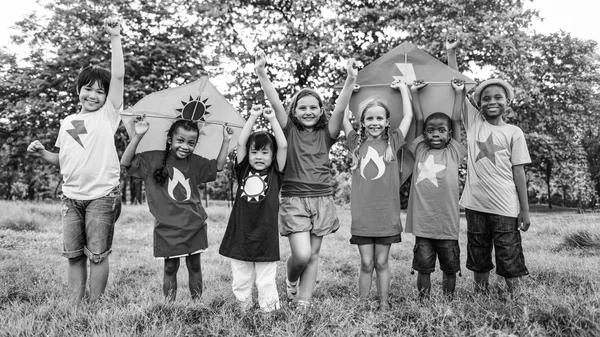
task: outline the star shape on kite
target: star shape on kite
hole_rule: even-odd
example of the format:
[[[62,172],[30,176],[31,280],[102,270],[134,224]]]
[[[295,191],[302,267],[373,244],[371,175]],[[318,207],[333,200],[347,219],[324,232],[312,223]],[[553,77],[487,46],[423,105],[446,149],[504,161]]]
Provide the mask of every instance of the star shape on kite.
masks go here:
[[[264,196],[268,186],[265,180],[268,175],[262,175],[255,173],[249,172],[248,176],[245,179],[241,188],[242,190],[241,197],[246,197],[249,202],[253,200],[258,201]]]
[[[438,188],[437,173],[447,168],[445,165],[437,164],[434,161],[434,156],[430,154],[424,162],[419,162],[418,164],[419,174],[415,184],[417,184],[422,181],[426,179],[430,180]]]
[[[484,158],[488,158],[495,166],[495,153],[503,149],[504,148],[493,143],[493,136],[491,132],[487,139],[483,142],[477,141],[477,145],[480,151],[475,161],[476,162]]]

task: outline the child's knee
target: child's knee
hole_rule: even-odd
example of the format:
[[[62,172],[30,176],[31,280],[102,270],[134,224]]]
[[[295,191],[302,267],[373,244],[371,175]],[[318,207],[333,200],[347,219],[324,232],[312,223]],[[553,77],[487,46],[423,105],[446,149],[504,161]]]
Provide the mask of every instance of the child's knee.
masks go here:
[[[387,270],[389,265],[387,257],[386,259],[377,259],[375,262],[375,268],[378,272]]]
[[[372,260],[368,261],[362,260],[361,263],[361,271],[365,273],[370,273],[374,270],[375,266],[375,262]]]
[[[178,262],[166,260],[165,262],[164,269],[164,273],[167,275],[171,276],[177,273],[177,272],[179,268],[179,264]]]

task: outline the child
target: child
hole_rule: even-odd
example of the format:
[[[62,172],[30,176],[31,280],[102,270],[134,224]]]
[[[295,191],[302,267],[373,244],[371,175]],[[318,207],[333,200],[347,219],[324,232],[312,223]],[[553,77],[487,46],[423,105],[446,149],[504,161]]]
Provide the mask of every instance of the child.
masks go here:
[[[288,143],[287,164],[282,187],[279,220],[281,236],[287,236],[290,244],[291,254],[287,261],[287,277],[286,281],[288,301],[297,302],[300,310],[310,310],[312,296],[317,277],[319,253],[323,237],[336,231],[340,226],[332,196],[334,192],[329,153],[339,134],[344,112],[352,93],[358,70],[353,68],[354,60],[350,59],[347,64],[347,78],[329,122],[325,114],[321,97],[312,89],[305,88],[295,94],[287,108],[287,113],[266,73],[265,66],[266,62],[264,52],[260,51],[255,56],[255,69],[262,87],[275,112],[277,120],[282,127]]]
[[[359,131],[355,132],[348,119],[344,119],[344,131],[347,136],[347,145],[353,155],[352,170],[351,211],[352,219],[350,244],[357,244],[361,259],[361,265],[358,281],[359,299],[365,301],[369,298],[371,288],[373,269],[377,271],[377,284],[380,311],[389,309],[388,298],[390,283],[390,273],[388,260],[391,244],[400,242],[402,228],[400,216],[400,181],[397,152],[405,143],[404,139],[412,121],[413,115],[407,86],[395,80],[391,87],[401,90],[403,105],[403,117],[397,129],[390,132],[390,112],[385,101],[376,97],[365,100],[359,105],[360,121]]]
[[[123,99],[124,64],[120,32],[120,24],[118,20],[110,18],[104,21],[104,29],[110,35],[112,53],[111,64],[111,71],[95,66],[88,66],[79,73],[77,80],[77,92],[81,106],[79,113],[65,117],[61,125],[55,146],[60,148],[58,153],[48,152],[39,140],[35,140],[28,146],[27,151],[60,168],[63,179],[62,192],[63,255],[68,259],[68,283],[71,299],[78,304],[83,298],[87,281],[87,260],[90,260],[90,301],[95,301],[104,293],[109,273],[109,263],[108,256],[111,252],[115,221],[119,218],[121,208],[119,163],[114,141],[114,135],[119,125]]]
[[[464,82],[455,79],[450,82],[455,94],[452,118],[441,112],[436,112],[429,115],[423,124],[423,114],[419,98],[419,90],[428,84],[417,80],[411,88],[416,122],[417,133],[421,132],[408,148],[415,157],[408,207],[406,232],[415,235],[415,242],[412,269],[418,271],[417,284],[420,299],[428,297],[431,289],[430,275],[435,269],[436,254],[443,274],[442,285],[443,293],[452,299],[456,282],[456,273],[460,271],[459,225],[460,221],[458,200],[459,196],[458,169],[466,154],[466,150],[461,144],[460,115],[464,97]]]
[[[193,300],[202,296],[202,274],[199,255],[208,248],[206,222],[207,214],[202,206],[198,184],[215,180],[217,172],[222,171],[227,159],[228,145],[234,131],[225,125],[223,129],[223,139],[218,157],[210,160],[192,153],[198,142],[199,132],[198,125],[194,121],[182,119],[175,120],[168,131],[165,151],[151,151],[135,154],[137,146],[148,130],[149,124],[141,117],[135,120],[135,134],[122,156],[121,165],[127,168],[130,175],[144,179],[149,209],[156,220],[154,230],[154,256],[164,260],[163,292],[168,301],[175,300],[177,291],[177,273],[180,263],[180,257],[185,256],[189,277],[189,287]]]
[[[270,312],[280,308],[279,298],[276,283],[276,267],[279,260],[278,221],[279,196],[287,154],[287,144],[283,131],[278,123],[272,110],[267,108],[263,110],[261,106],[254,105],[238,139],[236,163],[235,170],[238,182],[238,187],[235,202],[219,251],[222,256],[230,257],[233,277],[232,289],[244,312],[252,306],[252,284],[256,281],[259,305],[263,312]],[[261,114],[269,121],[274,135],[265,131],[251,133],[256,120]]]
[[[467,257],[467,268],[473,271],[476,291],[487,291],[489,284],[489,271],[494,268],[491,255],[493,247],[496,252],[497,274],[505,278],[507,289],[511,293],[518,287],[521,277],[528,274],[524,259],[519,229],[526,232],[530,225],[529,209],[524,165],[531,162],[523,132],[519,127],[505,123],[503,114],[514,97],[514,91],[511,85],[500,79],[490,79],[479,84],[472,97],[479,110],[469,103],[463,113],[463,121],[467,132],[468,154],[468,167],[465,187],[459,204],[466,209],[468,234]],[[458,41],[445,44],[448,51],[448,64],[456,69],[456,55],[455,51]]]

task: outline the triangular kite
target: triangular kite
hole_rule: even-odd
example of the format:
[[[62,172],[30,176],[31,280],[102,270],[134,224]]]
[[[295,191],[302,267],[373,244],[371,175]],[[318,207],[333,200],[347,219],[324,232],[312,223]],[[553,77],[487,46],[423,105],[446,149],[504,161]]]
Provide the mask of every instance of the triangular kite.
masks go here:
[[[136,153],[158,150],[165,151],[167,133],[169,128],[176,119],[182,118],[197,121],[200,129],[200,138],[193,153],[212,160],[217,157],[222,143],[223,131],[223,124],[227,123],[235,130],[228,150],[231,151],[237,144],[237,139],[245,121],[213,85],[205,75],[198,80],[188,84],[152,93],[146,96],[132,107],[122,112],[122,119],[130,138],[135,134],[134,123],[136,116],[145,115],[150,124],[150,128],[137,147]]]
[[[425,118],[433,112],[443,112],[451,116],[454,99],[454,92],[450,83],[453,77],[465,80],[465,89],[468,93],[476,84],[473,80],[453,69],[409,42],[403,42],[398,46],[371,63],[359,71],[356,82],[358,86],[351,97],[349,106],[356,119],[360,120],[358,108],[360,102],[370,97],[378,96],[386,99],[391,113],[391,128],[397,128],[402,118],[402,101],[400,91],[389,87],[395,79],[411,85],[416,78],[430,83],[418,93]],[[414,162],[414,158],[410,152],[400,150],[397,157],[403,161],[400,167],[402,184],[411,175]],[[415,139],[415,123],[413,122],[406,139],[408,145]]]

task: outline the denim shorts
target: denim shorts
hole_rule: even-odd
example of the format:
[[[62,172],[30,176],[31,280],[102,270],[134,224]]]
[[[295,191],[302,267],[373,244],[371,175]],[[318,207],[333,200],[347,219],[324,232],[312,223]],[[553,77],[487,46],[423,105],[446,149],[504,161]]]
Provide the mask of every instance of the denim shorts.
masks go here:
[[[440,269],[447,274],[454,274],[460,271],[460,249],[458,240],[442,240],[419,237],[416,237],[413,252],[413,259],[412,268],[422,274],[429,274],[435,271],[436,256],[439,260],[440,264]]]
[[[279,228],[281,236],[287,236],[290,234],[309,231],[312,235],[319,236],[324,236],[336,232],[340,226],[334,202],[332,196],[323,196],[319,197],[282,197],[280,202],[279,215]]]
[[[116,186],[108,195],[97,199],[89,200],[77,200],[71,199],[63,195],[62,202],[63,244],[63,256],[70,258],[76,258],[85,254],[92,262],[99,263],[105,259],[111,252],[112,242],[114,234],[114,225],[120,214],[121,210],[121,196],[120,187]]]
[[[351,244],[362,245],[370,244],[389,245],[393,243],[397,243],[401,242],[401,236],[402,235],[398,234],[393,236],[377,237],[369,237],[352,235],[350,242]]]
[[[470,270],[480,273],[488,272],[494,268],[492,261],[492,249],[495,249],[495,258],[497,267],[496,273],[502,277],[511,278],[523,276],[529,274],[525,264],[517,218],[509,217],[466,209],[467,229],[468,227],[467,262],[466,267]]]

